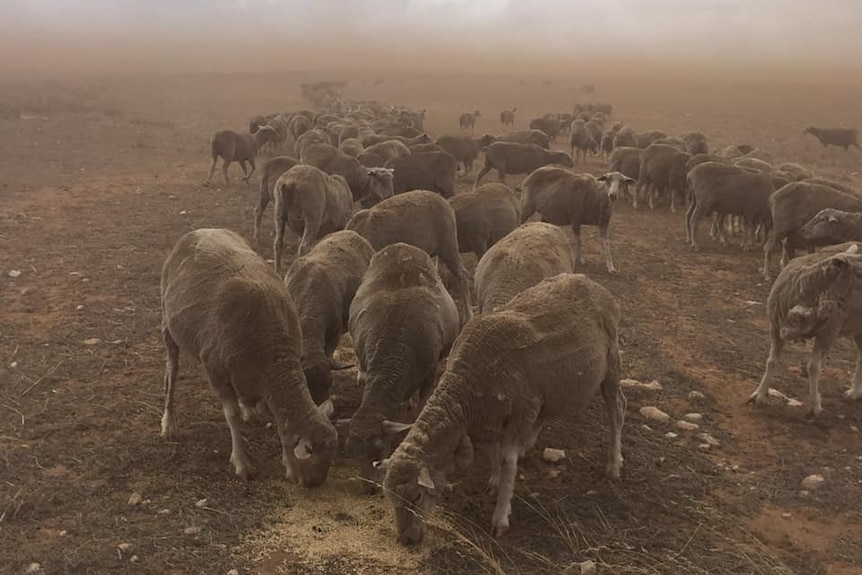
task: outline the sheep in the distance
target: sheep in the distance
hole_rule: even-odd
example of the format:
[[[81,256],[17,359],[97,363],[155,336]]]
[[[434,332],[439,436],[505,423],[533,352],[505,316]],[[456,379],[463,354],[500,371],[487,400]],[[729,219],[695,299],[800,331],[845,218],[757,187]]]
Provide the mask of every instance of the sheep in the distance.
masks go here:
[[[281,140],[277,131],[270,126],[262,126],[253,134],[242,134],[229,130],[218,131],[210,141],[211,155],[211,164],[205,185],[210,185],[215,169],[218,158],[222,158],[223,163],[222,168],[225,182],[229,183],[228,169],[231,163],[235,161],[239,163],[244,174],[243,181],[247,183],[256,170],[255,159],[261,147],[268,142],[277,142]],[[247,162],[251,167],[250,173],[246,166]]]
[[[414,190],[421,189],[435,192],[446,198],[452,197],[455,193],[455,177],[457,170],[457,160],[447,152],[426,152],[392,159],[386,162],[385,167],[394,171],[393,190],[395,195]]]
[[[576,120],[572,122],[570,130],[570,151],[573,162],[577,164],[580,155],[585,163],[588,150],[589,152],[598,153],[598,144],[591,134],[582,120]]]
[[[533,171],[522,183],[521,218],[522,224],[536,212],[540,213],[542,221],[561,226],[571,225],[576,241],[575,253],[577,265],[582,265],[580,229],[582,225],[598,225],[603,248],[607,270],[611,274],[617,271],[612,259],[610,247],[609,226],[612,213],[611,205],[624,191],[627,185],[634,184],[633,180],[618,172],[609,172],[597,178],[589,174],[576,174],[561,168],[546,166]]]
[[[511,142],[523,144],[534,144],[545,149],[549,149],[550,145],[550,140],[545,132],[539,130],[529,129],[509,132],[498,136],[494,136],[486,134],[476,140],[481,151],[489,145],[497,141],[504,142]]]
[[[552,224],[541,222],[528,222],[516,228],[491,247],[478,261],[474,279],[479,313],[484,314],[493,312],[507,303],[517,294],[547,278],[563,273],[574,273],[575,254],[566,235],[560,228]]]
[[[497,183],[486,183],[474,190],[462,192],[448,199],[455,212],[460,253],[473,252],[480,260],[487,250],[519,225],[519,202],[512,190],[503,184]]]
[[[297,159],[287,156],[278,156],[269,159],[263,165],[261,169],[261,177],[259,187],[259,200],[254,212],[254,221],[253,238],[259,245],[260,237],[260,232],[262,217],[268,205],[273,199],[273,191],[275,182],[287,171],[299,163]]]
[[[501,537],[508,529],[518,461],[534,444],[545,422],[558,417],[572,418],[584,411],[594,395],[600,390],[610,422],[610,444],[605,475],[618,479],[622,465],[621,438],[626,402],[619,385],[621,371],[618,336],[620,308],[608,290],[581,274],[560,274],[524,291],[497,312],[475,317],[463,330],[450,353],[444,374],[410,431],[389,459],[379,464],[385,471],[384,488],[393,507],[398,538],[402,544],[418,544],[425,534],[423,518],[429,514],[448,485],[447,476],[451,469],[468,467],[473,459],[473,443],[492,442],[489,490],[497,490],[497,501],[491,521],[492,534]]]
[[[500,116],[501,127],[504,132],[507,126],[513,129],[515,118],[515,113],[518,107],[514,107],[510,110],[505,110],[501,111]]]
[[[305,255],[295,259],[285,275],[285,283],[297,309],[302,337],[302,366],[312,398],[318,404],[327,399],[332,383],[331,371],[346,369],[352,366],[335,360],[333,356],[340,339],[347,329],[350,305],[366,271],[374,251],[370,244],[361,236],[353,231],[340,230],[326,236]]]
[[[827,208],[820,211],[805,224],[800,230],[800,235],[805,241],[815,243],[819,245],[826,244],[835,244],[852,241],[862,241],[862,212],[856,213],[839,210],[831,208]]]
[[[843,148],[844,150],[848,150],[850,146],[860,149],[859,140],[859,134],[858,130],[850,128],[821,128],[813,126],[808,126],[803,130],[803,134],[810,134],[816,137],[820,141],[824,148],[830,145]]]
[[[437,138],[435,144],[454,157],[456,161],[464,166],[464,175],[470,174],[473,170],[473,165],[479,154],[479,144],[475,139],[469,136],[459,135],[444,135]]]
[[[359,368],[358,380],[365,384],[360,406],[348,421],[338,421],[342,425],[349,423],[346,451],[359,462],[360,478],[367,481],[365,491],[371,491],[378,478],[371,463],[389,456],[394,448],[393,440],[410,426],[394,421],[403,403],[409,400],[418,392],[420,409],[430,394],[436,381],[439,361],[448,353],[460,327],[459,315],[451,295],[447,292],[430,256],[420,248],[404,243],[394,243],[374,254],[350,307],[349,325]]]
[[[787,341],[815,339],[807,367],[809,386],[808,415],[817,416],[822,412],[819,378],[823,360],[834,342],[840,337],[854,338],[857,348],[857,365],[850,389],[844,393],[846,398],[855,400],[862,397],[862,257],[857,244],[846,243],[792,260],[780,273],[773,284],[767,303],[771,344],[765,370],[759,385],[748,401],[759,405],[765,403],[775,370]]]
[[[346,180],[354,201],[362,201],[364,205],[369,206],[393,195],[394,177],[392,170],[381,168],[366,168],[358,159],[348,155],[329,144],[313,144],[305,148],[300,159],[303,163],[316,167],[330,175],[340,175]]]
[[[469,129],[470,132],[473,133],[476,120],[481,115],[479,110],[477,110],[472,113],[467,112],[462,114],[459,118],[459,126],[460,130],[465,131]]]
[[[232,446],[230,459],[239,478],[248,480],[251,470],[240,428],[240,418],[249,412],[267,410],[274,418],[282,446],[282,462],[289,478],[295,478],[302,486],[313,487],[324,483],[337,446],[337,432],[327,417],[332,411],[331,401],[316,407],[307,387],[300,360],[301,336],[296,310],[283,282],[243,238],[226,229],[199,229],[182,235],[163,264],[161,279],[162,334],[167,356],[165,372],[165,408],[161,423],[161,435],[168,439],[174,435],[175,395],[180,351],[202,363],[211,387],[219,396],[231,434]]]
[[[496,168],[500,182],[504,182],[507,174],[520,174],[529,173],[540,167],[552,164],[557,164],[569,167],[573,167],[572,157],[563,152],[548,150],[532,144],[522,144],[507,142],[494,142],[485,149],[484,167],[477,174],[474,184],[474,188],[478,185],[484,175]]]

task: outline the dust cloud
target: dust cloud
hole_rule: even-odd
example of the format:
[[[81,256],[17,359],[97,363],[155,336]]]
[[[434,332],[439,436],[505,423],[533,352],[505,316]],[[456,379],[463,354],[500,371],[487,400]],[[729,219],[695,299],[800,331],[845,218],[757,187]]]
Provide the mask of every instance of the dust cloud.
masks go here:
[[[5,0],[0,7],[0,73],[5,77],[93,74],[282,72],[316,70],[363,72],[408,72],[501,73],[561,76],[576,72],[596,78],[626,76],[785,79],[855,83],[862,63],[862,45],[859,41],[862,13],[857,0],[766,0],[756,3],[743,0],[585,0],[579,2],[486,0],[186,0],[152,2],[148,0]]]

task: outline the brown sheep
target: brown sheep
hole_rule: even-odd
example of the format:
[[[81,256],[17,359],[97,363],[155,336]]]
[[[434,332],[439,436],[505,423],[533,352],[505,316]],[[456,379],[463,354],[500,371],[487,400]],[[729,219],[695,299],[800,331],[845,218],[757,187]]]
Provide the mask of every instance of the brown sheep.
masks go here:
[[[514,107],[510,110],[505,110],[501,111],[500,116],[501,128],[504,132],[507,126],[513,129],[514,128],[515,114],[517,107]]]
[[[239,134],[230,130],[225,130],[217,132],[210,141],[212,163],[204,185],[209,185],[213,176],[218,158],[222,158],[223,162],[222,169],[226,184],[230,182],[228,171],[229,165],[235,161],[239,163],[244,173],[243,181],[247,183],[256,170],[255,159],[260,148],[265,144],[269,142],[275,143],[280,141],[280,137],[277,131],[270,126],[262,126],[253,134]],[[246,166],[247,161],[251,167],[250,173]]]
[[[551,164],[558,164],[568,167],[573,167],[572,157],[563,152],[548,150],[532,144],[522,144],[506,142],[494,142],[485,149],[485,155],[484,166],[479,172],[474,183],[474,188],[478,185],[482,177],[492,169],[497,169],[499,181],[504,182],[507,174],[522,174],[531,172],[539,167]]]
[[[480,260],[487,250],[519,225],[519,203],[512,190],[503,184],[497,183],[486,183],[474,190],[457,194],[449,199],[456,216],[459,249],[461,253],[473,252]]]
[[[455,176],[457,169],[457,163],[454,157],[446,152],[427,152],[392,159],[386,162],[385,167],[394,171],[393,190],[395,195],[414,190],[421,189],[436,192],[445,198],[451,198],[455,192]]]
[[[474,128],[476,119],[480,117],[480,111],[477,110],[473,113],[464,113],[460,115],[459,122],[459,126],[460,130],[465,131],[469,129],[472,135]]]
[[[254,225],[253,238],[259,245],[260,237],[260,232],[262,217],[268,205],[273,199],[273,193],[274,183],[287,171],[299,163],[297,159],[286,156],[279,156],[270,159],[265,162],[262,167],[262,172],[259,189],[259,200],[254,212]]]

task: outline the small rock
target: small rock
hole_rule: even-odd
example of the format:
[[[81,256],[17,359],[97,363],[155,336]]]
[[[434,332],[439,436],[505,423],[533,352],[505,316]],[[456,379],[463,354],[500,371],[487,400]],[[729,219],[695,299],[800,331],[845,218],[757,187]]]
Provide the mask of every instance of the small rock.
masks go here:
[[[784,512],[783,514],[782,512],[782,517],[786,519],[792,517],[792,514],[788,512]]]
[[[579,568],[579,575],[594,575],[596,572],[596,565],[594,561],[590,560],[586,560],[578,564]]]
[[[195,507],[198,508],[202,508],[206,507],[207,503],[207,499],[206,498],[202,498],[195,502]]]
[[[191,526],[184,529],[184,533],[187,535],[193,535],[199,533],[202,529],[198,526]]]
[[[186,215],[187,213],[187,211],[186,210],[182,210],[178,213],[181,215]]]
[[[684,415],[683,414],[683,419],[690,422],[699,422],[703,420],[703,415],[699,413],[688,413]]]
[[[850,430],[855,433],[857,433],[859,432],[859,428],[855,425],[850,424]]]
[[[803,405],[804,404],[800,401],[796,399],[791,398],[787,398],[787,405],[791,407],[799,407]]]
[[[645,424],[642,424],[640,427],[646,431],[651,432],[654,430],[652,428]]]
[[[558,477],[559,476],[561,472],[559,468],[547,468],[547,473],[548,477],[553,479]]]
[[[166,515],[171,513],[170,509],[166,508],[164,508],[157,511],[158,516],[159,515]]]
[[[124,552],[128,551],[132,549],[132,545],[128,543],[121,543],[117,545],[117,549],[122,552]]]
[[[543,460],[550,463],[557,463],[566,457],[565,451],[563,450],[551,448],[545,448],[543,452]]]
[[[84,306],[82,305],[78,305],[76,308],[77,311],[82,311],[84,308]]]
[[[699,425],[697,424],[682,420],[678,420],[676,423],[676,428],[686,431],[693,431],[699,429]]]
[[[637,380],[631,379],[624,379],[619,382],[622,387],[637,388],[655,391],[662,390],[663,388],[661,384],[656,379],[648,383],[644,383]]]
[[[136,563],[138,560],[138,556],[136,555],[132,555],[129,560],[131,561],[129,562]]]
[[[33,562],[26,567],[24,572],[27,574],[34,574],[42,572],[42,565],[37,562]]]
[[[142,496],[139,492],[135,492],[130,495],[128,502],[128,505],[132,506],[136,506],[139,505],[142,501]]]
[[[66,529],[59,531],[58,535],[61,537],[65,537],[68,533]]]
[[[231,569],[225,574],[228,575],[239,575],[239,571],[236,569]]]
[[[668,414],[653,406],[645,406],[640,408],[639,412],[644,418],[656,421],[662,422],[666,422],[670,420],[670,416]]]
[[[98,338],[93,337],[95,338],[89,338],[84,340],[83,343],[86,345],[90,346],[99,344],[102,341]]]
[[[702,444],[698,444],[698,449],[702,450],[703,451],[707,451],[711,448],[710,444],[706,443],[700,443]]]
[[[593,496],[598,494],[598,492],[594,490],[590,490],[586,492],[587,497],[588,496]]]
[[[669,439],[673,439],[677,438],[679,434],[678,434],[674,432],[668,432],[663,436]]]
[[[22,272],[19,270],[10,270],[8,273],[9,277],[14,278],[16,278],[20,276]],[[39,567],[41,570],[41,565]]]
[[[711,446],[719,446],[720,442],[709,434],[707,433],[700,433],[696,435],[700,439]]]
[[[803,489],[811,491],[816,489],[820,487],[825,480],[823,476],[818,474],[814,474],[809,476],[802,480],[801,485]]]
[[[14,361],[9,364],[9,367],[13,369],[17,367],[18,364],[17,361]]]
[[[688,395],[688,399],[691,400],[700,400],[705,399],[705,395],[702,393],[698,391],[691,391]]]

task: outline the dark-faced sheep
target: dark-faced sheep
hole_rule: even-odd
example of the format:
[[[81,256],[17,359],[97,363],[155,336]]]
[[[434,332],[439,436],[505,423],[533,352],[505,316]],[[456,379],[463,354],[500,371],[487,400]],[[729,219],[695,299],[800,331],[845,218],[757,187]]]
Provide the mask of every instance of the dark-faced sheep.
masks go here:
[[[455,177],[457,169],[457,160],[447,152],[429,152],[427,153],[420,153],[393,159],[386,162],[385,167],[394,171],[393,190],[395,195],[418,189],[436,192],[446,199],[453,196],[455,192]]]
[[[470,174],[473,170],[473,165],[479,154],[479,145],[475,139],[469,136],[449,135],[444,135],[437,138],[435,144],[454,157],[456,161],[464,166],[464,175]]]
[[[576,174],[561,168],[547,166],[535,170],[522,182],[521,213],[521,223],[525,222],[535,212],[539,212],[542,221],[560,226],[571,225],[576,241],[575,247],[576,265],[582,265],[580,229],[582,225],[593,225],[599,227],[607,270],[611,274],[617,271],[613,262],[610,249],[609,226],[612,213],[611,204],[623,193],[626,186],[635,182],[618,172],[609,172],[597,178],[589,174]]]
[[[578,158],[580,155],[585,163],[587,151],[595,153],[598,151],[598,144],[591,134],[582,120],[576,120],[572,122],[570,130],[570,150],[572,159],[574,163],[578,163]]]
[[[692,155],[699,154],[705,154],[709,152],[709,149],[706,136],[702,133],[698,132],[691,132],[683,135],[681,138],[684,144],[685,151]]]
[[[373,489],[377,477],[372,463],[389,456],[394,446],[392,441],[409,426],[392,421],[400,410],[400,406],[418,392],[420,407],[430,394],[436,381],[439,361],[447,354],[459,331],[459,315],[454,302],[443,283],[430,256],[420,248],[404,243],[397,243],[385,247],[374,255],[350,308],[349,328],[353,341],[359,369],[359,380],[365,382],[361,404],[350,419],[346,451],[359,461],[360,477],[366,481],[367,492]]]
[[[340,175],[346,180],[354,201],[362,201],[364,205],[371,205],[386,198],[391,197],[394,193],[394,176],[392,171],[384,168],[367,168],[359,160],[342,152],[333,146],[326,144],[312,144],[305,149],[303,155],[300,159],[303,163],[316,167],[329,175]]]
[[[231,434],[231,459],[238,477],[248,480],[251,470],[240,428],[241,414],[266,408],[274,418],[282,446],[282,460],[289,478],[295,478],[302,486],[311,487],[324,483],[337,446],[337,432],[326,416],[332,412],[331,401],[316,407],[309,392],[300,363],[301,335],[296,310],[283,283],[261,257],[236,233],[224,229],[198,229],[182,236],[164,262],[161,279],[162,334],[166,350],[165,387],[165,408],[161,423],[161,436],[171,438],[174,434],[175,405],[174,396],[178,375],[178,362],[181,351],[202,364],[211,387],[219,396]]]
[[[768,316],[771,324],[770,333],[771,344],[765,370],[759,385],[748,401],[760,405],[766,401],[770,385],[786,342],[813,338],[814,342],[807,368],[809,384],[809,414],[815,416],[822,412],[821,396],[819,392],[819,377],[823,360],[833,343],[840,337],[854,338],[857,348],[857,365],[850,389],[844,395],[849,399],[858,400],[862,395],[862,258],[857,244],[844,244],[793,260],[781,271],[773,285],[767,303]]]
[[[477,110],[472,113],[463,113],[459,118],[459,129],[463,131],[470,130],[471,134],[473,133],[476,120],[481,115],[479,110]]]
[[[507,126],[513,129],[514,125],[515,117],[515,113],[518,107],[514,107],[510,110],[505,110],[501,111],[500,116],[501,127],[504,132],[506,130]]]
[[[558,227],[552,224],[541,222],[528,222],[516,228],[491,247],[478,261],[474,279],[479,313],[484,314],[493,312],[507,303],[517,294],[537,284],[547,278],[563,273],[574,273],[575,254],[565,233]]]
[[[473,443],[492,442],[489,490],[498,492],[491,522],[492,534],[502,536],[508,529],[518,459],[532,448],[545,422],[559,417],[572,418],[584,411],[592,398],[600,390],[610,422],[610,440],[606,476],[618,479],[622,465],[621,437],[626,401],[619,386],[620,366],[618,331],[620,316],[619,305],[605,288],[581,274],[560,274],[524,291],[496,313],[477,316],[464,329],[452,349],[443,376],[413,426],[390,459],[380,462],[385,471],[384,488],[393,506],[398,537],[402,544],[418,544],[424,535],[423,517],[428,516],[446,488],[448,471],[469,466],[473,458]]]
[[[629,127],[623,127],[615,133],[613,141],[613,148],[615,149],[619,147],[627,147],[640,148],[636,135],[633,129]]]
[[[843,147],[844,150],[848,150],[850,146],[860,149],[859,140],[859,134],[858,130],[850,128],[821,128],[810,126],[803,129],[803,134],[810,134],[816,137],[820,141],[824,148],[830,145],[838,147]]]
[[[457,293],[453,295],[463,324],[472,316],[467,275],[459,256],[456,216],[453,207],[437,193],[425,190],[414,190],[397,195],[381,202],[372,208],[357,211],[346,225],[346,229],[354,230],[368,240],[375,249],[379,251],[388,245],[401,242],[420,248],[431,256],[436,256],[457,282]]]
[[[561,131],[561,123],[558,117],[553,117],[545,116],[540,118],[536,118],[530,121],[529,126],[530,130],[539,130],[545,133],[548,137],[550,141],[555,141],[557,136]]]
[[[474,190],[460,193],[448,199],[456,214],[457,230],[460,253],[473,252],[480,260],[487,250],[519,225],[519,202],[511,189],[501,183],[486,183]]]
[[[835,244],[852,241],[862,241],[862,212],[856,213],[839,210],[831,208],[827,208],[820,211],[805,224],[800,230],[800,235],[804,240],[818,245]]]
[[[573,168],[572,158],[564,152],[548,150],[532,144],[521,144],[509,142],[496,142],[489,145],[485,150],[484,166],[479,172],[474,183],[474,188],[477,186],[483,176],[493,169],[497,170],[499,181],[504,182],[507,174],[520,174],[529,173],[540,167],[552,164],[557,164]]]
[[[260,148],[268,142],[278,142],[280,137],[275,129],[269,126],[262,126],[253,134],[240,134],[230,130],[225,130],[217,132],[210,141],[211,155],[211,164],[205,185],[209,185],[213,176],[218,158],[222,158],[223,162],[222,169],[226,184],[230,182],[228,171],[229,165],[235,161],[239,163],[244,174],[243,181],[247,183],[256,170],[255,159]],[[247,168],[246,163],[250,164],[251,172]]]
[[[347,329],[350,305],[366,271],[374,251],[368,241],[353,231],[341,230],[326,236],[305,255],[295,259],[285,275],[285,283],[298,312],[302,338],[302,366],[312,398],[318,405],[328,398],[332,382],[332,370],[346,369],[351,366],[334,360],[333,355],[341,337]]]
[[[816,242],[806,241],[800,235],[801,228],[822,209],[833,208],[850,212],[862,212],[862,198],[826,186],[803,181],[790,183],[775,192],[769,199],[773,225],[772,231],[764,246],[764,261],[763,276],[769,279],[769,263],[770,253],[783,243],[783,251],[780,264],[783,268],[795,255],[795,249],[806,245],[810,248],[816,246]]]
[[[261,169],[261,178],[259,188],[259,200],[254,212],[254,225],[253,238],[259,245],[261,223],[263,215],[268,205],[273,199],[273,191],[275,182],[286,172],[300,162],[297,159],[286,156],[280,156],[269,159],[265,162]]]

